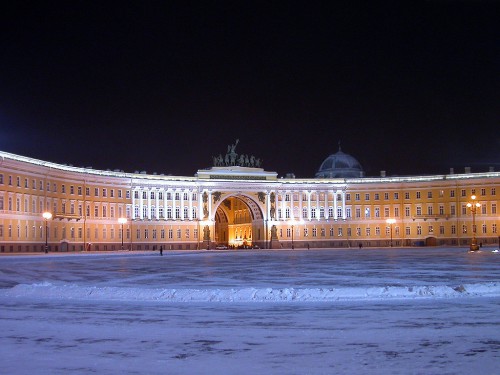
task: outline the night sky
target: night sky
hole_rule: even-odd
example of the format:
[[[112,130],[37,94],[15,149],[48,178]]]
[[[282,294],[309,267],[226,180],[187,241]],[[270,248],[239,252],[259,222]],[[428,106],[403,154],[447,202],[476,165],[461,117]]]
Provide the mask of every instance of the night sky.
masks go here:
[[[292,171],[298,177],[313,177],[324,159],[341,148],[360,162],[369,177],[386,170],[388,175],[448,173],[451,166],[457,172],[470,165],[473,171],[500,170],[500,1],[385,1],[381,2],[331,1],[155,1],[117,2],[73,0],[62,2],[11,1],[0,10],[0,150],[44,160],[97,168],[191,176],[199,169],[212,166],[212,156],[226,153],[228,145],[240,140],[236,152],[263,158],[264,169],[283,175]]]

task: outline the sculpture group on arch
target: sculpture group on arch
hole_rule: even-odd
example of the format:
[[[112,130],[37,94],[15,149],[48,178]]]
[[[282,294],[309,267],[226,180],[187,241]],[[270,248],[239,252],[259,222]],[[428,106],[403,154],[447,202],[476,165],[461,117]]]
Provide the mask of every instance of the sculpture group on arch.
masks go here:
[[[253,155],[241,154],[237,154],[235,150],[239,142],[239,139],[237,139],[234,144],[228,145],[227,151],[224,157],[220,154],[213,157],[213,166],[217,167],[224,166],[236,166],[245,167],[260,168],[262,164],[262,160],[259,158],[257,158]]]

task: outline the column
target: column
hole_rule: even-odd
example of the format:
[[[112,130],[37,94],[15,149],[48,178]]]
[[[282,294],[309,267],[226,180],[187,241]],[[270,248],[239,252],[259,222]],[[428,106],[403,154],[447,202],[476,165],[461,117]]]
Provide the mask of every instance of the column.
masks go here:
[[[334,193],[334,216],[335,220],[338,220],[337,202],[337,197],[338,191],[336,190],[332,193]]]
[[[266,191],[266,215],[265,219],[268,220],[270,219],[270,196],[271,192],[270,191]]]
[[[175,198],[176,194],[176,189],[172,189],[172,194],[171,192],[172,198],[172,220],[176,220],[176,202]]]
[[[158,188],[155,193],[155,214],[157,221],[159,218],[159,197],[160,191]]]
[[[185,219],[184,214],[184,190],[181,190],[180,195],[180,214],[181,220],[183,220]]]
[[[329,210],[328,199],[328,195],[329,193],[327,189],[325,192],[325,199],[324,203],[325,207],[325,219],[328,219],[329,217]]]
[[[132,195],[132,219],[134,220],[136,219],[135,212],[135,208],[136,204],[135,195],[136,190],[134,188],[131,193]]]
[[[308,191],[306,192],[307,196],[307,220],[311,221],[311,191]]]
[[[319,202],[320,196],[320,191],[316,191],[316,213],[318,222],[320,219],[321,221],[320,212],[320,200]]]
[[[342,199],[342,219],[345,220],[346,220],[346,195],[345,191],[341,191]]]
[[[193,220],[192,211],[193,206],[192,203],[192,197],[193,193],[192,190],[188,190],[188,217],[190,221]]]
[[[147,191],[147,200],[148,204],[147,209],[147,217],[150,221],[151,219],[151,191],[154,191],[149,189]]]
[[[304,192],[302,191],[301,190],[299,197],[299,215],[298,219],[301,220],[302,220],[303,216],[302,212],[303,206],[303,202],[302,200]]]
[[[140,200],[139,205],[139,216],[142,221],[144,219],[143,212],[144,201],[143,198],[143,189],[139,189],[139,196]]]

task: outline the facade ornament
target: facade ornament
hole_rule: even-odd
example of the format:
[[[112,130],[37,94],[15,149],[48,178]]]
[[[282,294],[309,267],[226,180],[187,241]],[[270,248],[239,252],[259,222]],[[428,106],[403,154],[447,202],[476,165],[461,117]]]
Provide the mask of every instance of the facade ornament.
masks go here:
[[[212,193],[213,197],[213,203],[215,203],[219,201],[221,197],[221,195],[222,193],[218,191]]]
[[[259,192],[257,193],[259,201],[264,204],[265,203],[265,199],[266,195],[264,192]]]
[[[227,146],[227,151],[224,157],[221,153],[220,155],[212,157],[214,167],[235,166],[255,168],[261,168],[262,164],[262,159],[257,158],[253,155],[244,154],[240,154],[236,153],[236,148],[239,142],[239,139],[236,139],[235,143]]]

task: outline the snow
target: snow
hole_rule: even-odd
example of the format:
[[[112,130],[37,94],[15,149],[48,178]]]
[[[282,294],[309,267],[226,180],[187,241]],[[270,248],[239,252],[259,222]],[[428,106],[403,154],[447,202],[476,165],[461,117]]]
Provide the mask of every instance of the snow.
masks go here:
[[[470,373],[495,374],[500,364],[500,331],[498,313],[500,305],[500,256],[491,249],[469,254],[464,248],[412,248],[408,249],[371,249],[267,251],[170,251],[161,256],[156,252],[85,253],[0,256],[0,373],[5,374],[252,374],[466,374]]]

